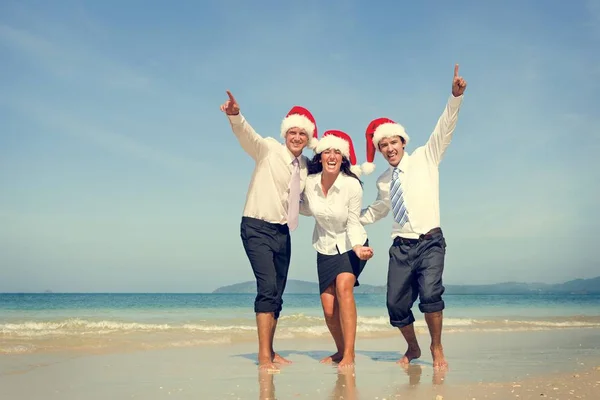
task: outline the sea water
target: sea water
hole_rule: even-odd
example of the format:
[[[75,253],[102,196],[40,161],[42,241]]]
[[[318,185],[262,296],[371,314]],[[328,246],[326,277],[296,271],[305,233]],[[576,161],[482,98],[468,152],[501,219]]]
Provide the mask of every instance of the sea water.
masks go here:
[[[179,294],[157,293],[135,294],[48,294],[0,294],[0,353],[6,354],[31,353],[73,349],[104,351],[119,348],[156,348],[227,343],[256,340],[255,315],[253,311],[254,294]],[[600,295],[445,295],[444,333],[475,331],[525,331],[570,328],[600,328]],[[325,337],[329,334],[323,319],[319,296],[314,294],[284,294],[283,312],[278,323],[277,340]],[[396,330],[390,326],[385,305],[385,294],[355,294],[358,312],[358,337],[380,337],[397,334]],[[425,333],[427,328],[416,303],[413,310],[417,319],[415,325],[418,332]]]

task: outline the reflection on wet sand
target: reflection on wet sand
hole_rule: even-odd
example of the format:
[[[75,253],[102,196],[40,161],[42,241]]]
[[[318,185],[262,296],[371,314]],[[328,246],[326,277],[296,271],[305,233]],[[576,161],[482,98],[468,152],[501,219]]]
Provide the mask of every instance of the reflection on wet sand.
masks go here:
[[[267,370],[259,370],[258,376],[259,386],[259,400],[272,400],[276,399],[275,395],[274,374]]]
[[[330,399],[334,400],[339,399],[350,400],[354,400],[358,399],[357,395],[356,380],[356,374],[354,368],[347,368],[349,369],[340,370],[337,375],[337,379],[334,388],[330,397]]]
[[[329,398],[332,399],[357,400],[356,376],[354,368],[350,368],[338,371],[336,382]],[[274,377],[273,372],[262,370],[258,372],[259,392],[259,400],[276,400]]]
[[[410,364],[408,365],[402,365],[402,367],[409,378],[408,387],[419,385],[423,371],[423,365],[419,364]],[[434,385],[443,385],[445,380],[447,369],[443,369],[433,368],[432,383]]]
[[[338,370],[336,380],[330,395],[328,398],[332,400],[357,400],[359,392],[356,382],[356,372],[355,368],[347,368],[349,369]],[[402,383],[398,384],[395,389],[394,396],[401,396],[408,395],[418,389],[425,367],[421,364],[410,364],[408,365],[401,365],[402,371],[408,376],[408,381],[402,379]],[[263,371],[258,372],[259,390],[259,400],[276,400],[274,377],[274,373],[270,371]],[[433,369],[432,379],[433,389],[444,384],[447,369]]]
[[[408,396],[418,390],[422,379],[424,370],[428,367],[417,363],[418,364],[401,365],[402,369],[408,377],[408,382],[398,384],[395,388],[394,396],[399,397]],[[437,369],[433,368],[432,381],[433,386],[428,387],[434,391],[431,393],[443,393],[438,390],[442,390],[442,385],[444,385],[447,369]]]

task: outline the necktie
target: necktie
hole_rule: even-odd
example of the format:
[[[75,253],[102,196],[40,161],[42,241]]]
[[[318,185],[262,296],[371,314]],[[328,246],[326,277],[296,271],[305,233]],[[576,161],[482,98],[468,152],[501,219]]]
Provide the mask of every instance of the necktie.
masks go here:
[[[402,226],[408,221],[408,213],[404,203],[403,195],[403,191],[401,185],[399,177],[399,172],[400,172],[398,168],[394,168],[390,189],[390,196],[392,207],[393,215],[396,222]]]
[[[300,196],[300,173],[299,162],[298,158],[294,158],[293,163],[292,174],[290,184],[290,188],[288,200],[288,226],[291,231],[295,230],[298,225],[299,208]]]

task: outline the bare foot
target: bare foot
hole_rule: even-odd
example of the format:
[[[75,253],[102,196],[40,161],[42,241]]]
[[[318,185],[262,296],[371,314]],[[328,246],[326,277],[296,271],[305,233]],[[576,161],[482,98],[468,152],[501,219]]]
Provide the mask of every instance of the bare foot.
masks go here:
[[[258,368],[260,372],[279,372],[279,368],[274,363],[269,360],[260,361],[259,359]]]
[[[277,353],[275,351],[272,356],[273,360],[274,363],[283,364],[290,364],[293,362],[291,361],[286,359]]]
[[[258,357],[258,365],[259,371],[270,371],[277,370],[279,369],[277,365],[273,362],[272,357],[269,357],[269,355],[265,355],[259,354]]]
[[[419,347],[413,348],[409,347],[403,357],[396,363],[400,364],[407,365],[414,359],[418,359],[421,355],[421,351]]]
[[[351,367],[354,367],[355,363],[354,356],[350,355],[347,355],[342,358],[342,359],[338,364],[338,369],[343,369]]]
[[[342,360],[342,353],[343,352],[339,351],[334,354],[330,356],[328,356],[324,358],[319,362],[323,363],[327,363],[328,364],[333,362],[338,363]]]
[[[448,367],[448,364],[444,357],[443,348],[440,344],[439,346],[431,346],[430,348],[433,360],[433,365],[434,369],[443,369]]]

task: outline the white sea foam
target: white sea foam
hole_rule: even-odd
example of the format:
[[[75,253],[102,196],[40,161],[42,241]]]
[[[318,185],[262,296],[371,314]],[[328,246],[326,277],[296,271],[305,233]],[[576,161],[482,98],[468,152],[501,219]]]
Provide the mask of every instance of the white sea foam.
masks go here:
[[[114,334],[174,332],[183,334],[188,333],[203,333],[208,335],[231,334],[237,335],[254,334],[256,328],[254,319],[214,320],[180,323],[175,322],[165,323],[101,320],[92,320],[75,318],[56,321],[28,321],[5,323],[0,324],[0,337],[9,338],[63,337],[74,336],[97,335],[101,336]],[[445,318],[443,327],[446,332],[501,330],[510,331],[588,327],[600,327],[600,318],[591,317],[578,319],[569,318],[548,320],[498,320],[463,318]],[[301,314],[295,314],[280,318],[278,331],[285,337],[306,336],[319,336],[328,334],[323,318]],[[366,317],[357,318],[357,331],[367,333],[386,332],[393,329],[389,324],[389,318],[384,316]],[[425,328],[427,324],[421,319],[415,322],[415,328]]]
[[[75,351],[89,351],[100,352],[122,349],[148,349],[170,347],[184,347],[223,344],[256,340],[256,326],[253,318],[223,319],[152,323],[147,321],[96,320],[81,318],[70,318],[62,320],[42,321],[38,320],[5,322],[0,324],[0,354],[20,354],[68,349]],[[551,330],[571,328],[600,328],[600,317],[566,317],[530,320],[524,319],[501,319],[445,318],[444,323],[444,333],[455,334],[462,332],[513,332]],[[278,325],[277,339],[304,339],[329,337],[329,332],[323,318],[299,313],[282,317]],[[360,316],[357,320],[357,335],[366,338],[375,338],[398,334],[397,330],[390,326],[388,316]],[[420,318],[415,323],[416,332],[426,334],[428,330],[424,320]]]
[[[17,345],[0,346],[0,354],[22,354],[31,353],[35,351],[37,347],[29,344],[25,345],[19,344]]]

